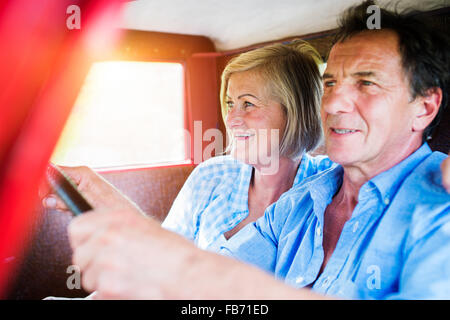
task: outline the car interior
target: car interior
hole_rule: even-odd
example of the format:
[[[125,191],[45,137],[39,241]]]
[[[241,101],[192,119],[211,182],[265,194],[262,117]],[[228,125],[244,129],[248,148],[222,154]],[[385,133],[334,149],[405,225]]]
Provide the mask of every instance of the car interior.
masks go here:
[[[91,167],[132,200],[149,216],[162,222],[169,211],[174,199],[195,166],[209,157],[222,154],[223,150],[215,146],[221,142],[204,134],[208,129],[219,130],[226,137],[219,99],[220,77],[223,69],[229,60],[239,54],[268,44],[302,39],[312,44],[325,60],[332,45],[339,13],[360,0],[331,1],[287,0],[262,3],[256,0],[224,1],[139,0],[134,1],[58,1],[57,5],[46,4],[25,10],[29,3],[19,0],[0,7],[0,15],[5,18],[0,30],[2,44],[11,43],[11,51],[0,54],[0,62],[5,71],[1,81],[9,91],[3,95],[0,160],[0,227],[6,230],[0,238],[0,256],[1,260],[0,287],[5,298],[15,300],[42,299],[49,296],[84,297],[89,294],[81,288],[68,288],[67,283],[72,254],[66,229],[73,217],[72,213],[43,209],[36,191],[42,182],[47,162],[71,166],[86,165]],[[446,0],[380,1],[383,6],[395,6],[399,11],[406,10],[431,23],[441,32],[450,33],[450,3]],[[433,137],[428,141],[432,149],[448,153],[450,149],[450,113],[446,112]],[[81,125],[81,133],[71,134],[73,113],[91,127],[91,133]],[[74,3],[80,9],[81,17],[77,22],[76,10],[68,10]],[[200,131],[201,151],[194,142]],[[313,154],[324,154],[324,148],[320,145]],[[145,70],[156,73],[156,78],[151,80]],[[18,24],[16,19],[27,19],[24,27]],[[20,58],[21,63],[11,64],[13,56]],[[56,23],[63,24],[59,31],[53,31]],[[108,97],[99,97],[102,89]],[[85,140],[90,146],[79,147]],[[104,109],[91,111],[96,105]],[[136,75],[145,71],[141,79]],[[136,158],[128,158],[134,151]],[[108,122],[108,117],[117,122]]]

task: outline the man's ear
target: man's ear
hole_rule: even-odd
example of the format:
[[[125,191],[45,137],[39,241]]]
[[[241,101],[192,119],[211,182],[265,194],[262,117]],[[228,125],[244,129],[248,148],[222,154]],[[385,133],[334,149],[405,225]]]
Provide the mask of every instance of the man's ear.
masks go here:
[[[442,89],[438,87],[435,87],[428,90],[424,96],[417,97],[417,110],[413,123],[412,131],[423,131],[433,120],[437,114],[442,101]]]

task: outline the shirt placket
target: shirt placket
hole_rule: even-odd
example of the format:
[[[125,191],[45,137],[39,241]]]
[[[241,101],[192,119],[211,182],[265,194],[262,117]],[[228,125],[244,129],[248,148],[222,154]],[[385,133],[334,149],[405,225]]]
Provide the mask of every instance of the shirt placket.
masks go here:
[[[324,259],[323,242],[323,215],[326,208],[327,204],[332,199],[325,199],[321,197],[323,196],[319,193],[315,195],[314,206],[313,211],[315,215],[315,224],[313,234],[312,234],[314,241],[312,250],[313,250],[312,256],[306,273],[296,278],[296,285],[301,286],[312,283],[316,279],[319,272]]]
[[[377,207],[377,201],[376,188],[372,187],[361,191],[365,194],[360,199],[356,207],[355,208],[351,219],[345,223],[335,249],[326,266],[323,272],[314,284],[314,289],[325,294],[329,291],[339,276],[346,263],[349,256],[363,230],[367,228],[373,217],[374,212]]]

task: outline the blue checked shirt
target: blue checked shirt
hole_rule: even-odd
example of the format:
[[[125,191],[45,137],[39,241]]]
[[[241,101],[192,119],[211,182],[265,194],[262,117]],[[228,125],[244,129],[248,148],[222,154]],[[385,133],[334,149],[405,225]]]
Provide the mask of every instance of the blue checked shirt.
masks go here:
[[[358,202],[351,217],[345,224],[335,249],[323,272],[319,275],[324,256],[322,241],[325,210],[342,183],[343,171],[342,166],[335,166],[307,180],[302,184],[285,193],[276,203],[267,209],[264,216],[243,228],[222,247],[222,253],[260,267],[295,287],[311,286],[315,292],[346,298],[365,299],[450,299],[450,197],[441,185],[440,163],[447,155],[437,152],[432,153],[426,143],[409,157],[397,165],[373,178],[362,186],[359,192]]]
[[[227,241],[223,234],[233,228],[248,216],[248,193],[253,167],[238,161],[229,156],[218,156],[210,159],[198,165],[189,177],[175,200],[169,213],[162,225],[164,228],[174,231],[195,242],[198,247],[216,252]],[[333,164],[326,156],[311,157],[305,154],[302,158],[293,185],[295,186],[302,182],[305,178],[327,169]]]

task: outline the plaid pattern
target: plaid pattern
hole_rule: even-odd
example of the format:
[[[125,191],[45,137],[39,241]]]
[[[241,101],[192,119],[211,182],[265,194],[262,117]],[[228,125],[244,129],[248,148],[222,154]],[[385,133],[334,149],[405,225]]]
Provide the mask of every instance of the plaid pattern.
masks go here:
[[[176,232],[193,241],[202,249],[209,249],[218,247],[216,243],[224,233],[232,229],[248,216],[248,191],[253,168],[228,156],[220,156],[209,159],[197,166],[189,177],[175,200],[169,213],[162,225],[166,229]],[[302,159],[294,181],[294,187],[306,178],[320,171],[328,169],[333,163],[325,156],[312,157],[305,154]]]

